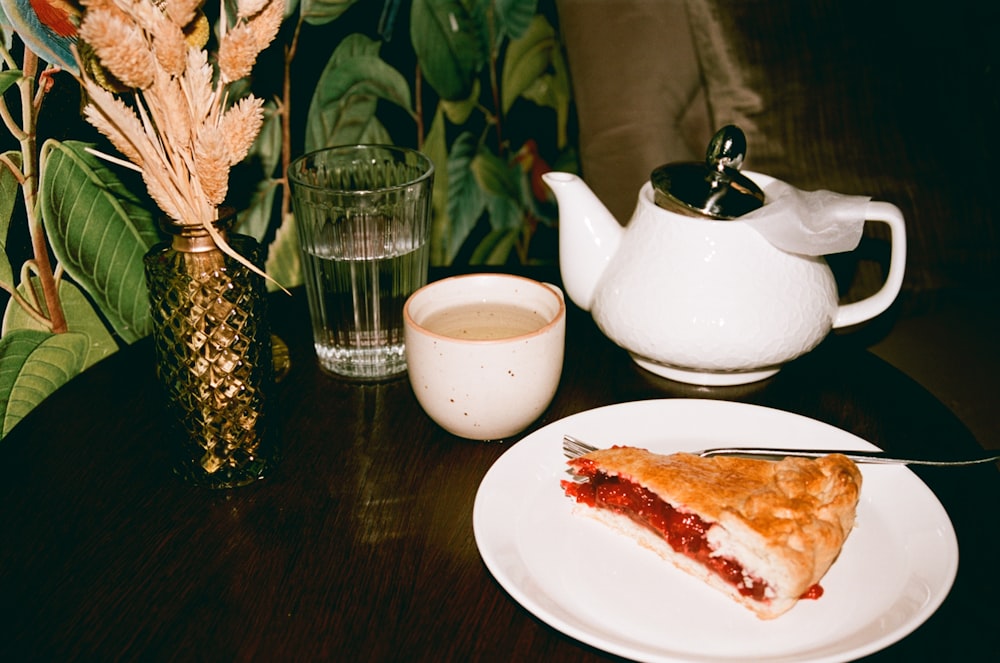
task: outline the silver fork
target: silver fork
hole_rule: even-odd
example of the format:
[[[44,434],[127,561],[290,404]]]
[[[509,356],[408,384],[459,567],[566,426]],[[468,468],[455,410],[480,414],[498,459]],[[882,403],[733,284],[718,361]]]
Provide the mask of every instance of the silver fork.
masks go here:
[[[803,449],[751,448],[731,447],[733,448],[714,448],[689,452],[704,457],[716,456],[720,455],[764,459],[779,459],[785,457],[798,457],[815,458],[835,453],[841,454],[858,463],[881,464],[903,464],[941,466],[962,466],[993,462],[1000,460],[1000,453],[987,453],[966,459],[954,460],[923,459],[893,456],[889,456],[880,451],[831,450]],[[597,450],[597,448],[571,435],[563,435],[563,451],[567,458],[575,458]]]

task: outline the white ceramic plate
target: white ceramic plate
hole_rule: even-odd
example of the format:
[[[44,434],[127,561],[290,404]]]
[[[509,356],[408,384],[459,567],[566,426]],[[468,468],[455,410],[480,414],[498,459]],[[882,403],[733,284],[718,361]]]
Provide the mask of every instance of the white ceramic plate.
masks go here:
[[[874,450],[874,446],[838,428],[801,416],[762,407],[724,401],[669,399],[626,403],[578,413],[531,433],[502,455],[485,476],[477,493],[473,520],[476,541],[486,566],[512,597],[545,622],[563,633],[608,652],[643,661],[839,661],[853,659],[887,647],[913,631],[937,609],[951,588],[958,567],[958,549],[953,527],[942,505],[920,479],[904,466],[865,465],[857,523],[836,562],[821,583],[825,591],[820,600],[804,600],[777,620],[759,621],[752,613],[618,533],[590,519],[572,514],[574,505],[558,485],[566,476],[561,444],[564,433],[598,445],[627,444],[665,453],[730,445]]]

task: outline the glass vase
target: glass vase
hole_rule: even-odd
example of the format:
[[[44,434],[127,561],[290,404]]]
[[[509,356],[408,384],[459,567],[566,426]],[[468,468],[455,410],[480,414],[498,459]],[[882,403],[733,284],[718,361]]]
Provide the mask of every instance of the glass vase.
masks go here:
[[[264,477],[277,462],[277,448],[269,419],[269,395],[274,384],[271,340],[267,315],[265,279],[219,249],[204,227],[164,223],[172,238],[153,247],[144,258],[151,307],[157,378],[164,392],[175,439],[172,443],[175,471],[189,483],[214,488],[241,487]],[[235,251],[260,267],[263,253],[255,238],[229,233],[226,240]],[[215,225],[225,236],[231,215]]]

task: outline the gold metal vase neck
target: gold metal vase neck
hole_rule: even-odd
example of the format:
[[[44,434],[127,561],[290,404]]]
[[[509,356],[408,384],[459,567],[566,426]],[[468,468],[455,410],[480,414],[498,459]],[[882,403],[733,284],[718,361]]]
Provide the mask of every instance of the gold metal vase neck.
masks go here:
[[[171,246],[174,250],[186,253],[200,253],[218,250],[217,243],[202,223],[179,223],[172,219],[162,218],[160,224],[162,229],[172,236]],[[227,232],[235,220],[235,211],[231,208],[224,208],[219,210],[219,218],[212,223],[221,235],[226,240]]]

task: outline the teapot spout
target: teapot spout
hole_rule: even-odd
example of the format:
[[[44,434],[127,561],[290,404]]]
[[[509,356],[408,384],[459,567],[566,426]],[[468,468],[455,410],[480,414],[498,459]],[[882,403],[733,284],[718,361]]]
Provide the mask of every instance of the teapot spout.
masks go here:
[[[561,274],[565,291],[572,301],[585,310],[590,310],[595,288],[611,259],[617,251],[624,229],[581,178],[574,174],[563,172],[549,172],[542,175],[542,179],[554,193],[559,210],[559,257]]]

